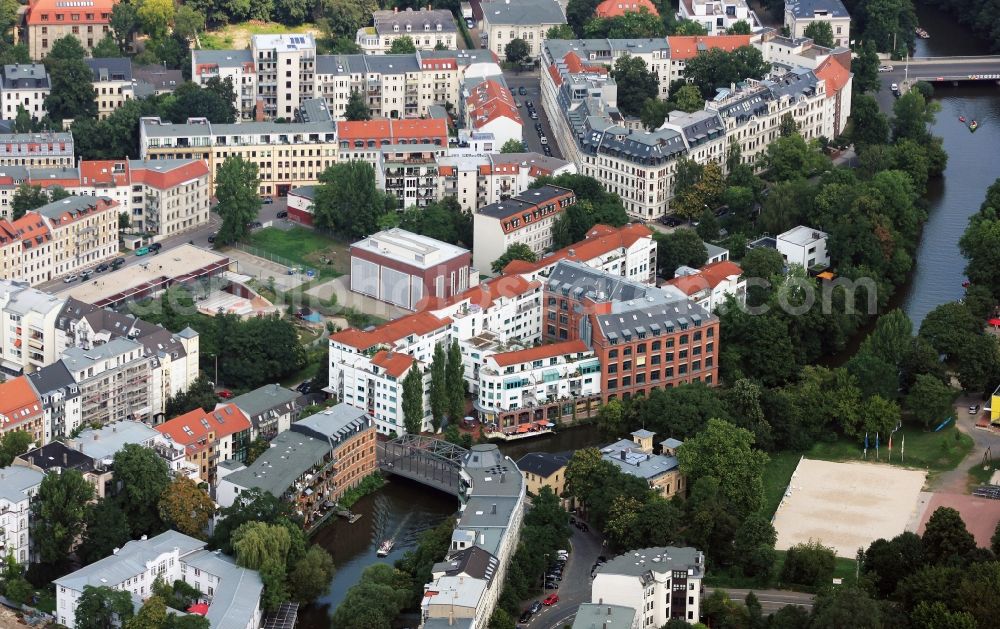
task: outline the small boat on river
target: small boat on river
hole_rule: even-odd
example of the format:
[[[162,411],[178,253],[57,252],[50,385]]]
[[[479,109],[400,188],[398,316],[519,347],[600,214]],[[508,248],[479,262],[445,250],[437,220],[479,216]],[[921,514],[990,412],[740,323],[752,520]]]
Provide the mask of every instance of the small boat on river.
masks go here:
[[[394,546],[394,539],[387,539],[382,542],[379,547],[377,551],[377,557],[386,557],[390,553]]]

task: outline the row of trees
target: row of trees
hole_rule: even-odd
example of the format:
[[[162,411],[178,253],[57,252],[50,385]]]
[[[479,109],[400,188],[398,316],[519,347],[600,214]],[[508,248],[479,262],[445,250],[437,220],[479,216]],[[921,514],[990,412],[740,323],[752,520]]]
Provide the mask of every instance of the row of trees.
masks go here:
[[[430,367],[430,406],[432,414],[431,420],[435,431],[440,427],[442,418],[447,417],[449,425],[456,425],[465,416],[466,384],[461,352],[458,342],[454,340],[446,349],[440,343],[435,346]]]

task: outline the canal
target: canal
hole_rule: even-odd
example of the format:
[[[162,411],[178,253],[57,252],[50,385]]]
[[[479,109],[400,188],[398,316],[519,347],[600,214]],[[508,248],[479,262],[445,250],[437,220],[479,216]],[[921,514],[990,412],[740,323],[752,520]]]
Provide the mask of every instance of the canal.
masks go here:
[[[351,510],[363,516],[353,524],[338,518],[328,521],[311,539],[328,551],[333,558],[336,570],[327,592],[314,604],[300,610],[299,626],[308,629],[329,628],[329,617],[344,598],[348,589],[359,581],[366,566],[381,562],[391,564],[415,547],[421,533],[433,527],[456,513],[458,506],[456,498],[404,479],[392,477],[381,490],[358,501]],[[587,425],[559,431],[553,435],[500,445],[504,454],[516,460],[530,451],[562,452],[600,445],[600,436],[596,426]],[[395,538],[395,546],[388,557],[380,558],[375,555],[381,540]]]
[[[936,87],[935,99],[942,106],[931,132],[943,139],[943,145],[948,155],[948,163],[943,178],[931,182],[928,193],[928,219],[924,227],[911,280],[900,295],[902,306],[917,330],[927,313],[939,305],[962,298],[965,261],[959,252],[958,243],[972,214],[977,212],[987,189],[1000,175],[1000,88],[996,84],[974,87]],[[927,40],[917,39],[915,56],[956,56],[989,54],[986,44],[971,37],[947,14],[933,8],[916,5],[921,26],[932,36]],[[975,133],[971,133],[958,119],[962,116],[981,124]]]

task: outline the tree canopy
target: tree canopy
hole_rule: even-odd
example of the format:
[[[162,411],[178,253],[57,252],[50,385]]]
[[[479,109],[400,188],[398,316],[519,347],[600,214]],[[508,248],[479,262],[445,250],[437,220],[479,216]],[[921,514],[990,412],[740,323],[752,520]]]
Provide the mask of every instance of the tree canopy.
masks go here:
[[[657,97],[659,90],[659,81],[656,73],[647,68],[646,62],[640,57],[625,54],[616,60],[611,74],[617,84],[629,88],[619,92],[617,104],[622,113],[628,116],[640,117],[643,106],[648,99]]]
[[[215,210],[223,220],[216,237],[217,241],[222,244],[231,244],[243,239],[249,234],[250,223],[256,220],[261,206],[261,201],[258,195],[259,181],[257,164],[247,161],[238,155],[226,157],[215,178],[217,203]]]

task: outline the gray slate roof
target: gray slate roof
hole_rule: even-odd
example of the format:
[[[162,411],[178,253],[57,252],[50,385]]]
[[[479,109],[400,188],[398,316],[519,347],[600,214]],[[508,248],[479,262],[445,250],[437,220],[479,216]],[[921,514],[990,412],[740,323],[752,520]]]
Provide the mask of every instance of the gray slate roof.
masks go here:
[[[75,397],[78,393],[77,385],[70,372],[62,361],[57,361],[52,364],[29,374],[28,379],[38,395],[43,398],[53,393],[62,390],[70,398]],[[75,393],[68,394],[71,388]]]
[[[3,78],[2,87],[7,90],[16,89],[48,89],[50,86],[49,78],[45,66],[41,64],[9,64],[3,66]]]
[[[633,440],[622,439],[622,440],[601,448],[602,458],[614,464],[623,472],[649,481],[666,473],[678,468],[679,464],[676,457],[660,455],[644,452],[638,449],[636,444]]]
[[[422,33],[449,32],[456,32],[457,28],[451,11],[443,9],[433,10],[414,10],[409,8],[403,11],[382,10],[373,12],[374,25],[377,32],[382,35],[418,35]],[[412,30],[407,32],[407,25]],[[394,29],[398,25],[398,30]]]
[[[104,344],[88,349],[73,347],[67,348],[63,353],[63,361],[70,370],[77,371],[95,365],[100,361],[134,350],[140,344],[135,341],[125,338],[115,338]]]
[[[633,550],[612,559],[596,570],[600,574],[641,576],[651,571],[662,573],[675,570],[687,570],[691,567],[695,569],[695,576],[702,576],[704,564],[701,552],[691,547],[659,547]]]
[[[500,219],[514,216],[523,211],[527,211],[535,206],[544,204],[549,201],[568,192],[568,189],[550,185],[545,185],[539,188],[526,190],[506,200],[479,208],[478,213]]]
[[[50,219],[54,220],[60,217],[64,213],[68,212],[72,214],[83,212],[89,208],[93,207],[98,199],[102,199],[110,201],[109,197],[79,196],[74,195],[63,199],[49,203],[35,210],[38,213]]]
[[[522,472],[535,474],[542,477],[547,477],[551,475],[568,464],[572,455],[565,453],[531,452],[521,457],[517,462],[517,466]]]
[[[291,427],[291,431],[313,438],[327,440],[336,444],[371,426],[372,421],[363,409],[356,408],[345,403],[340,403],[335,406],[295,422]]]
[[[206,550],[198,550],[185,557],[183,561],[189,566],[218,577],[207,616],[212,629],[245,629],[252,619],[260,599],[263,586],[258,572],[238,566],[232,558]]]
[[[152,440],[161,433],[138,421],[121,421],[105,425],[98,429],[87,429],[81,432],[70,444],[96,460],[113,459],[114,455],[127,444],[143,444]]]
[[[584,603],[579,606],[571,629],[592,629],[597,626],[603,629],[632,629],[636,614],[636,610],[628,606],[596,603]]]
[[[59,441],[53,441],[43,446],[34,449],[19,456],[18,459],[45,470],[55,468],[76,470],[85,473],[94,471],[98,463],[95,459]]]
[[[23,466],[11,466],[0,469],[0,498],[16,503],[26,498],[26,491],[40,484],[45,476],[42,472]]]
[[[216,65],[220,67],[243,67],[246,63],[253,64],[254,62],[251,49],[245,49],[217,50],[193,50],[192,53],[194,65]]]
[[[121,58],[90,58],[85,60],[92,71],[94,76],[94,81],[132,81],[132,66],[131,59],[123,57]]]
[[[566,24],[566,18],[561,7],[555,0],[497,0],[493,2],[485,2],[481,3],[484,18],[490,25],[541,25]]]
[[[332,449],[326,441],[289,430],[278,434],[270,443],[270,448],[263,453],[247,468],[228,474],[224,480],[244,488],[256,488],[269,493],[276,497],[281,497],[297,478],[323,459]]]
[[[261,417],[269,412],[274,411],[279,415],[293,411],[295,401],[299,398],[301,394],[275,384],[269,384],[236,397],[229,401],[246,414],[256,425]]]
[[[788,0],[785,4],[785,10],[790,12],[797,18],[812,18],[816,11],[827,11],[831,17],[851,17],[841,0]]]

